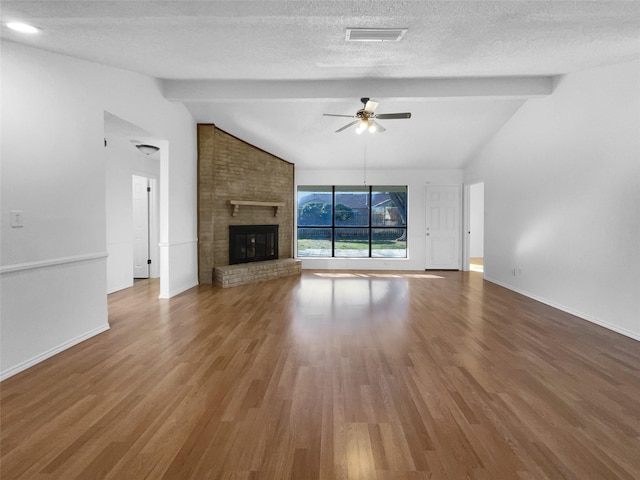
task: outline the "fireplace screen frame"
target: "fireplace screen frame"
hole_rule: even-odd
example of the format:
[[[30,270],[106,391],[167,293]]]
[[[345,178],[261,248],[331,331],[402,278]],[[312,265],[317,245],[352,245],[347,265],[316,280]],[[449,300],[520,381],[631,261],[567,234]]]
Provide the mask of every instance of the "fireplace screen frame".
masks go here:
[[[265,261],[278,259],[278,247],[279,225],[229,225],[229,265]]]

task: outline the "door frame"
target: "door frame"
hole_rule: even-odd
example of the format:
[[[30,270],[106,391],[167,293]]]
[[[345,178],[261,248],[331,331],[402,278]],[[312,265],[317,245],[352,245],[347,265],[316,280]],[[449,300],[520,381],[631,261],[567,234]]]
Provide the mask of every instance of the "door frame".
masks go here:
[[[462,236],[463,234],[462,243],[462,271],[470,271],[470,234],[471,236],[470,227],[470,209],[471,205],[470,198],[470,184],[463,184],[463,196],[462,200],[463,206],[462,218],[463,216]]]
[[[474,185],[484,185],[483,180],[469,184],[463,184],[463,228],[462,232],[463,236],[463,244],[462,257],[463,271],[470,271],[471,245],[471,211],[472,207],[471,202],[471,187]],[[484,221],[484,214],[483,216],[483,223]]]

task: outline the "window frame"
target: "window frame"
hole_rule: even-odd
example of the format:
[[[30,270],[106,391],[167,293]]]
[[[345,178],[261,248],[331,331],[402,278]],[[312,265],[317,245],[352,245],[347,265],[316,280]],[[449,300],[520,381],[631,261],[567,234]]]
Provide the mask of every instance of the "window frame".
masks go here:
[[[374,192],[383,191],[385,190],[374,190],[384,186],[367,185],[366,189],[368,212],[368,221],[367,225],[336,225],[336,188],[338,188],[338,193],[343,192],[349,192],[351,187],[354,191],[362,191],[362,186],[338,185],[331,185],[331,225],[300,225],[298,215],[296,218],[296,251],[298,256],[304,258],[326,258],[328,257],[301,256],[298,247],[299,238],[298,233],[301,228],[318,229],[330,229],[331,233],[331,254],[330,258],[349,258],[388,259],[395,258],[404,259],[408,258],[408,201],[406,206],[405,217],[403,226],[398,226],[372,225],[373,215],[373,209],[372,200]],[[372,256],[373,250],[372,242],[374,229],[379,230],[403,229],[407,238],[403,257],[392,257]],[[352,256],[336,256],[336,231],[342,229],[347,229],[349,228],[360,228],[368,230],[368,256],[364,257]],[[404,188],[404,192],[408,199],[408,185],[384,185],[388,187]],[[299,199],[300,187],[304,188],[304,185],[297,185],[296,203]],[[319,188],[326,188],[327,194],[329,186],[320,186],[312,185]],[[299,214],[299,203],[296,210]]]

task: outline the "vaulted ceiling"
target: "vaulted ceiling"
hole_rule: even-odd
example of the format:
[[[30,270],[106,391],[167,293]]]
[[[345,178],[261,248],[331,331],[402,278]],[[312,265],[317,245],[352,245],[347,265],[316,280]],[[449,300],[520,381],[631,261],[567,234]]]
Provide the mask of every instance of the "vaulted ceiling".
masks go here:
[[[556,76],[585,69],[640,58],[640,1],[404,1],[400,0],[294,1],[151,1],[35,1],[2,1],[2,38],[160,78],[167,98],[185,103],[197,122],[211,123],[302,168],[359,168],[365,155],[370,168],[462,168],[527,100],[551,94]],[[380,120],[387,132],[356,135],[353,128],[333,133],[350,119],[326,116],[322,113],[352,115],[361,107],[360,97],[370,97],[380,103],[376,113],[412,112],[410,120]],[[397,42],[349,42],[344,39],[347,28],[408,28],[404,38]],[[42,28],[40,35],[25,37],[6,29],[4,22],[20,19]]]

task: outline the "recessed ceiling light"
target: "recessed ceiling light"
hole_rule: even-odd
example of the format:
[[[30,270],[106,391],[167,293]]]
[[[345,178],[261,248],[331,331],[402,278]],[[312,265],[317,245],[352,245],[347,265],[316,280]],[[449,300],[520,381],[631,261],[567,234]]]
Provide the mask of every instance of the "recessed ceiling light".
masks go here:
[[[351,42],[357,41],[362,42],[398,42],[404,37],[408,30],[407,28],[347,28],[346,33],[346,41]]]
[[[7,22],[7,27],[13,30],[21,33],[30,34],[34,34],[38,33],[42,30],[37,27],[21,22]]]

